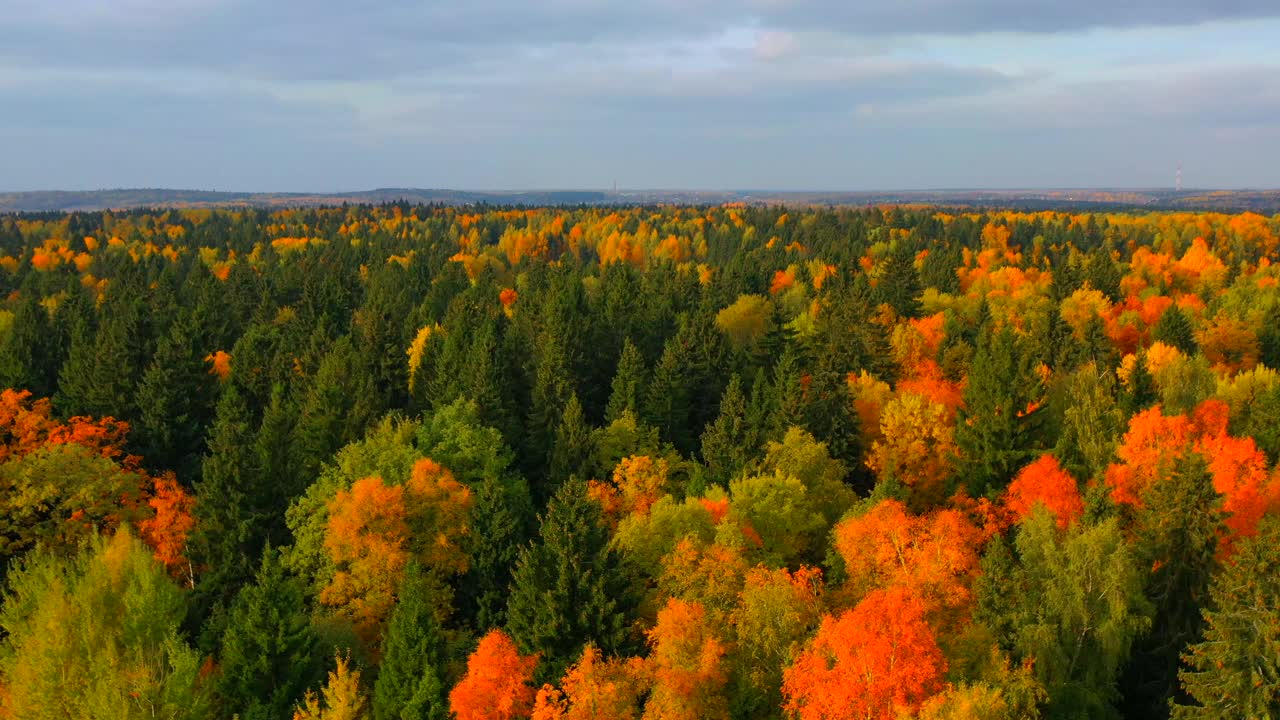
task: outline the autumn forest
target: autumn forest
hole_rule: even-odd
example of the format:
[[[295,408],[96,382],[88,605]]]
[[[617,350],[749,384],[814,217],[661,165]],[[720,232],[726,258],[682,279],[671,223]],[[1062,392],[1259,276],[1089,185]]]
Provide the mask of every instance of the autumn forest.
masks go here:
[[[753,205],[529,208],[394,204],[295,209],[179,209],[0,215],[0,719],[326,720],[961,720],[1280,717],[1280,215],[1167,212],[1022,212],[928,207],[814,208]]]

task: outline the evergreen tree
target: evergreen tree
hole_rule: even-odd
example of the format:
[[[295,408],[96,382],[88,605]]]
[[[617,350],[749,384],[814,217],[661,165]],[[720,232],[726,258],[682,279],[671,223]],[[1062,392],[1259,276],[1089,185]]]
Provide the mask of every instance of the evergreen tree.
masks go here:
[[[206,430],[215,409],[217,382],[202,354],[196,318],[190,313],[181,313],[159,344],[154,357],[144,373],[137,389],[138,420],[133,438],[150,467],[174,470],[183,481],[194,482],[199,469]]]
[[[629,630],[634,601],[630,578],[612,544],[598,504],[587,497],[585,482],[573,481],[563,484],[543,515],[538,542],[522,551],[513,576],[507,619],[508,631],[524,653],[541,652],[540,676],[545,679],[559,678],[569,663],[577,659],[586,643],[591,642],[608,654],[622,653],[632,646]]]
[[[646,372],[644,360],[639,350],[627,337],[623,342],[623,346],[611,387],[611,393],[607,405],[605,419],[607,424],[618,420],[627,409],[636,414],[640,412],[642,399],[646,384]]]
[[[267,540],[266,528],[270,519],[264,516],[258,496],[261,491],[259,460],[254,448],[253,419],[236,385],[231,383],[224,390],[209,437],[209,451],[202,464],[202,477],[195,487],[197,526],[191,541],[193,558],[204,570],[197,583],[197,613],[206,613],[218,605],[227,603],[238,589],[250,576],[253,560],[261,556]]]
[[[132,421],[137,413],[134,390],[139,370],[137,356],[145,345],[136,304],[121,300],[105,305],[96,332],[86,323],[79,324],[73,333],[68,356],[59,375],[55,404],[64,415],[108,416]]]
[[[255,581],[239,592],[230,611],[226,631],[223,637],[218,688],[226,713],[239,715],[240,720],[275,720],[286,716],[307,690],[323,677],[321,645],[306,613],[303,592],[297,580],[287,576],[276,550],[266,547]]]
[[[1180,675],[1183,687],[1198,705],[1175,706],[1173,716],[1180,719],[1239,720],[1280,717],[1280,521],[1270,517],[1261,524],[1258,535],[1242,544],[1232,562],[1227,564],[1212,583],[1210,609],[1204,612],[1204,639],[1189,648],[1183,659],[1187,667]]]
[[[883,301],[891,306],[901,318],[918,318],[921,313],[920,297],[923,292],[915,265],[915,254],[907,242],[899,242],[890,254],[882,268],[877,291]]]
[[[57,349],[48,312],[37,300],[33,294],[27,293],[19,302],[9,331],[0,342],[0,383],[3,387],[30,390],[35,397],[48,397],[54,391],[58,364],[55,354]]]
[[[550,471],[550,488],[552,489],[571,477],[588,480],[593,456],[592,429],[587,425],[577,395],[573,394],[566,405],[560,422],[556,430],[555,439],[548,459]]]
[[[486,477],[475,489],[476,494],[467,546],[470,568],[460,582],[459,591],[460,608],[468,615],[474,628],[481,632],[504,625],[506,617],[506,608],[513,569],[530,532],[529,528],[533,514],[532,503],[528,489],[523,480]]]
[[[399,599],[390,619],[382,650],[382,660],[372,697],[372,720],[447,720],[449,715],[446,703],[442,670],[446,658],[442,632],[437,614],[439,610],[430,600],[437,594],[420,567],[415,563],[409,566],[399,592]]]
[[[731,378],[721,400],[719,417],[704,432],[701,439],[701,455],[708,468],[708,474],[712,481],[725,486],[747,466],[754,454],[754,450],[760,446],[760,439],[755,437],[747,420],[747,403],[743,391],[740,377],[735,374]]]
[[[1258,334],[1259,350],[1259,362],[1268,367],[1274,369],[1280,368],[1280,302],[1273,302],[1262,316]]]
[[[1218,496],[1204,461],[1196,454],[1181,460],[1169,477],[1158,479],[1152,486],[1138,512],[1137,553],[1140,566],[1154,568],[1147,582],[1146,594],[1155,609],[1151,631],[1136,643],[1120,683],[1126,717],[1167,718],[1173,703],[1185,704],[1190,699],[1181,692],[1178,677],[1181,653],[1190,644],[1200,640],[1203,626],[1202,608],[1207,606],[1210,581],[1217,566],[1217,540],[1223,528]]]
[[[1198,349],[1191,323],[1181,309],[1174,305],[1164,312],[1154,327],[1153,336],[1155,340],[1178,349],[1188,355],[1194,355]]]
[[[555,436],[555,431],[563,417],[565,408],[573,393],[567,355],[559,337],[545,331],[540,338],[535,353],[535,369],[527,419],[523,457],[526,475],[532,480],[535,497],[543,502],[554,492],[548,485],[547,466]]]
[[[300,412],[294,439],[295,473],[307,483],[317,476],[321,466],[341,447],[360,438],[381,412],[371,379],[356,352],[349,336],[343,336],[323,359],[300,404]]]
[[[956,440],[963,453],[964,473],[972,493],[978,495],[1003,488],[1018,470],[1041,449],[1038,426],[1043,396],[1039,377],[1020,349],[1012,329],[1006,328],[998,331],[986,331],[980,340],[964,395],[965,404],[960,413],[956,429]]]
[[[1146,367],[1145,352],[1139,354],[1128,377],[1123,385],[1120,395],[1120,407],[1126,416],[1130,416],[1148,408],[1158,401],[1159,397],[1154,379]]]

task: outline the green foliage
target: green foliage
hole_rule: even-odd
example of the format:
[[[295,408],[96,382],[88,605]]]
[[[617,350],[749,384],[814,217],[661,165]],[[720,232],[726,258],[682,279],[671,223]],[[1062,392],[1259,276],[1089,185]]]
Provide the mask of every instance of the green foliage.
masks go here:
[[[304,596],[300,582],[286,574],[277,551],[268,546],[254,582],[240,591],[231,607],[221,645],[220,674],[217,687],[224,712],[237,715],[242,720],[268,720],[285,717],[302,698],[306,690],[323,678],[322,648],[305,610]]]
[[[158,717],[186,720],[213,718],[209,688],[200,675],[200,656],[182,641],[177,629],[184,613],[184,597],[143,545],[124,529],[110,539],[94,538],[72,559],[41,552],[32,555],[10,574],[0,624],[6,636],[0,649],[0,675],[8,693],[4,706],[13,717],[37,720],[73,717],[94,720],[141,720]]]
[[[448,716],[442,672],[445,655],[444,640],[437,616],[438,609],[429,602],[433,591],[417,564],[411,564],[400,589],[399,601],[391,617],[383,647],[383,656],[372,698],[372,720],[447,720]]]
[[[1262,523],[1258,536],[1243,544],[1234,560],[1214,579],[1211,589],[1211,608],[1204,612],[1205,627],[1203,640],[1191,646],[1184,657],[1186,668],[1180,675],[1184,688],[1197,704],[1174,707],[1174,717],[1181,719],[1210,718],[1227,720],[1280,717],[1280,554],[1280,522],[1272,519]]]
[[[562,485],[543,515],[537,542],[521,552],[514,572],[507,614],[507,628],[523,653],[542,652],[539,674],[546,679],[559,677],[568,664],[575,661],[588,641],[607,653],[619,653],[633,646],[628,617],[634,605],[631,577],[609,541],[609,532],[602,519],[599,506],[587,497],[585,483],[573,480]]]

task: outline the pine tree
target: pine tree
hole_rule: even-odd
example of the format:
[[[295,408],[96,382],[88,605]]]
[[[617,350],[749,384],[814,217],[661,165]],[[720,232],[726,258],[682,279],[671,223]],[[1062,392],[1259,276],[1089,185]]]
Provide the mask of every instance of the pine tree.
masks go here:
[[[1280,521],[1272,518],[1263,521],[1256,537],[1242,544],[1234,558],[1212,582],[1210,609],[1204,613],[1205,627],[1203,640],[1189,648],[1183,659],[1187,668],[1180,673],[1183,688],[1199,705],[1174,707],[1173,716],[1183,720],[1240,720],[1280,717]]]
[[[508,631],[524,653],[541,652],[541,676],[545,679],[558,678],[589,641],[608,654],[620,653],[631,647],[629,614],[635,605],[629,576],[613,546],[598,503],[587,497],[585,482],[574,481],[563,484],[543,515],[538,542],[522,551],[513,576],[507,619]]]
[[[645,378],[646,372],[644,360],[639,350],[627,337],[623,343],[622,350],[611,386],[611,393],[607,405],[605,419],[607,424],[618,420],[625,411],[629,410],[634,413],[639,413],[646,384]]]
[[[381,667],[374,688],[372,700],[372,720],[447,720],[448,714],[442,670],[446,658],[443,638],[436,608],[430,600],[435,594],[421,568],[415,563],[410,565],[400,587],[398,603],[390,619],[383,646]]]
[[[265,550],[255,581],[240,591],[231,609],[223,638],[218,689],[227,715],[238,714],[241,720],[274,720],[285,717],[308,689],[323,677],[319,640],[305,611],[304,593],[297,580],[287,576],[276,550],[269,547]]]
[[[304,491],[313,479],[298,475],[298,464],[293,457],[294,437],[298,414],[296,407],[290,399],[284,386],[276,384],[272,391],[271,400],[265,410],[254,443],[257,470],[261,479],[260,491],[263,499],[263,510],[268,518],[268,532],[272,542],[281,543],[286,540],[284,520],[284,513],[290,502]]]
[[[134,389],[140,370],[137,359],[140,349],[145,346],[139,314],[134,303],[121,300],[104,305],[96,332],[86,323],[79,324],[73,333],[69,354],[58,376],[58,391],[55,397],[55,404],[64,415],[110,416],[132,422],[136,413]]]
[[[1153,331],[1154,339],[1165,344],[1176,348],[1188,355],[1192,355],[1197,352],[1198,346],[1194,337],[1194,330],[1189,320],[1179,307],[1175,305],[1169,308],[1162,314]]]
[[[547,461],[550,456],[555,431],[563,417],[565,408],[573,392],[573,384],[569,374],[568,356],[558,336],[545,331],[540,337],[535,352],[535,369],[526,426],[523,459],[525,463],[525,473],[532,480],[535,497],[543,501],[553,493],[547,485],[548,475]]]

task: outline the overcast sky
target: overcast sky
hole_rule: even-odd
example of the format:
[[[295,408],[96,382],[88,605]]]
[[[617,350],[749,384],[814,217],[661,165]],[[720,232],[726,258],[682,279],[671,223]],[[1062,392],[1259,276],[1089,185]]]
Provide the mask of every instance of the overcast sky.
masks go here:
[[[1170,187],[1181,159],[1187,187],[1280,187],[1280,0],[404,0],[0,0],[0,190],[166,187],[230,190],[337,191],[391,186],[477,189],[576,188],[823,189],[841,190],[982,187]]]

